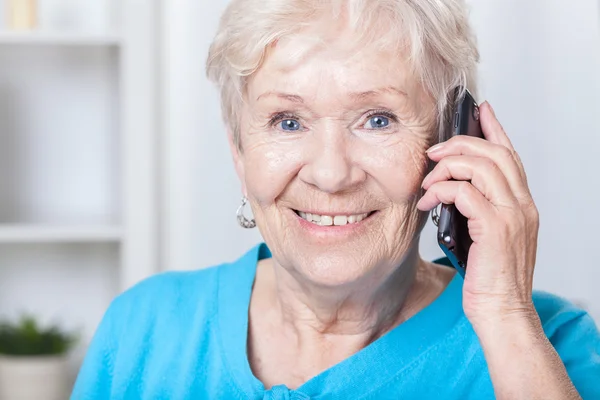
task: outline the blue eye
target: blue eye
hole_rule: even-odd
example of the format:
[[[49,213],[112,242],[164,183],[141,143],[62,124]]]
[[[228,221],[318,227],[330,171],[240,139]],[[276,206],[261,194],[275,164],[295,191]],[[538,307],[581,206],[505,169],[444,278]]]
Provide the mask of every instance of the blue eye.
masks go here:
[[[286,119],[282,121],[281,122],[281,126],[282,130],[287,131],[296,131],[300,129],[300,124],[297,120],[291,119]]]
[[[378,115],[371,117],[367,123],[372,129],[384,128],[388,126],[389,126],[390,122],[389,118],[381,115]]]

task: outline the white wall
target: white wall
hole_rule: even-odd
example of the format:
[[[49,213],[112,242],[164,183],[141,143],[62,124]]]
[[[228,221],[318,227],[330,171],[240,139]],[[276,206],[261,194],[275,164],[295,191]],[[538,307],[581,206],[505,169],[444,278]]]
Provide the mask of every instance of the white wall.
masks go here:
[[[536,279],[536,286],[586,303],[600,321],[600,270],[596,227],[600,225],[599,211],[600,181],[595,168],[597,150],[600,146],[600,55],[599,12],[596,0],[540,0],[491,2],[487,0],[472,0],[472,22],[478,34],[482,57],[480,101],[487,99],[491,102],[524,161],[542,220]],[[195,268],[214,264],[235,258],[259,239],[257,232],[244,231],[236,225],[234,213],[240,198],[239,184],[234,174],[221,121],[217,94],[204,77],[204,59],[227,0],[204,2],[180,0],[166,4],[165,55],[164,77],[168,82],[165,100],[168,114],[165,124],[165,144],[168,156],[165,162],[165,177],[168,187],[163,218],[168,246],[163,262],[167,269]],[[435,243],[433,226],[429,225],[423,235],[422,252],[429,259],[440,254]]]
[[[239,182],[235,176],[220,115],[219,103],[216,91],[204,76],[204,64],[210,43],[218,24],[218,19],[226,5],[226,1],[210,1],[180,0],[166,2],[164,11],[165,23],[164,31],[163,76],[166,84],[164,94],[165,119],[164,146],[167,155],[164,161],[166,193],[164,201],[163,226],[165,234],[163,240],[165,244],[164,265],[168,268],[195,268],[217,264],[234,259],[261,239],[256,231],[243,231],[237,224],[235,215],[241,196]]]
[[[55,31],[84,32],[105,33],[111,31],[118,26],[118,7],[119,0],[36,0],[37,10],[37,25],[40,30],[47,31]],[[5,27],[7,10],[10,0],[0,0],[0,29]]]

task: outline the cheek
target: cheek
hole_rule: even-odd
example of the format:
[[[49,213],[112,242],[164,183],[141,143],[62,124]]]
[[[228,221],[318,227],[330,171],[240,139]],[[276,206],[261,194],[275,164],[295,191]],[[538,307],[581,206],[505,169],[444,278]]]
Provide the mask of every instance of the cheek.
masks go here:
[[[258,141],[254,144],[251,140],[244,148],[245,181],[249,195],[255,199],[261,207],[270,206],[285,189],[288,184],[296,175],[301,165],[302,153],[299,146],[294,146],[289,143],[270,143],[266,141]]]
[[[420,187],[427,170],[428,159],[425,153],[427,146],[427,140],[418,138],[410,138],[396,141],[382,145],[363,146],[359,151],[362,153],[361,162],[365,170],[379,185],[391,201],[401,203],[409,201],[420,194]]]

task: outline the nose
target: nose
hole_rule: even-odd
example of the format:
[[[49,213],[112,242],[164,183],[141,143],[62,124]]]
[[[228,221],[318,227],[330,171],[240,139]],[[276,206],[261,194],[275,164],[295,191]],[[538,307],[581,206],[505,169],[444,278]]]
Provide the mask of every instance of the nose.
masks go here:
[[[341,132],[330,131],[315,135],[316,140],[311,147],[311,154],[308,155],[308,160],[299,173],[299,178],[305,182],[314,186],[320,190],[327,193],[337,193],[351,188],[361,183],[366,177],[365,171],[353,161],[352,153],[351,138]]]

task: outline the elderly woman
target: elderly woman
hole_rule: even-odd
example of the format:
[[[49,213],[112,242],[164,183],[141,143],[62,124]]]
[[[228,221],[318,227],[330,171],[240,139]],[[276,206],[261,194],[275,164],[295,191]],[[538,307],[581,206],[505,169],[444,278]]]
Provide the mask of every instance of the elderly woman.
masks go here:
[[[531,291],[539,220],[521,162],[488,102],[481,105],[481,124],[486,139],[459,136],[438,144],[449,123],[445,117],[456,87],[475,88],[478,53],[462,0],[234,0],[227,9],[208,57],[208,76],[219,85],[234,163],[245,195],[237,217],[244,228],[258,227],[265,241],[233,263],[192,272],[167,273],[148,279],[114,300],[94,337],[73,393],[73,399],[554,399],[600,399],[600,337],[589,315],[559,297]],[[424,260],[418,254],[419,237],[430,210],[441,203],[454,204],[467,219],[472,240],[465,279],[452,268]],[[255,219],[243,213],[247,201]]]

